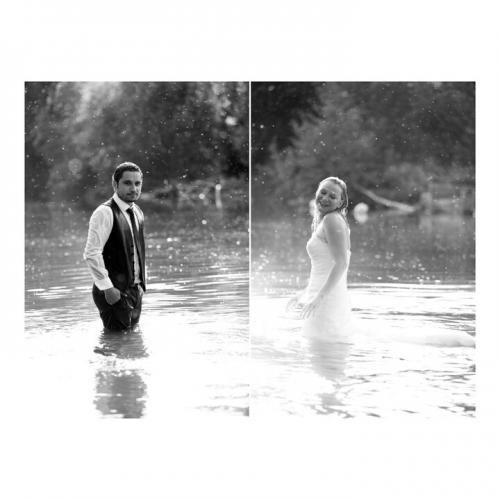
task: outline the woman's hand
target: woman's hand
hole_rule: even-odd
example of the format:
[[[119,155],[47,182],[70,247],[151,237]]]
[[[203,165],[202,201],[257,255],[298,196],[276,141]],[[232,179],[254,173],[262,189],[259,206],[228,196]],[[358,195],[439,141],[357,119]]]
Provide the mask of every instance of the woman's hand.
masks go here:
[[[304,292],[305,291],[299,291],[289,300],[286,306],[286,310],[287,312],[291,311],[295,311],[299,309],[302,309],[303,305],[302,299]]]
[[[288,302],[286,306],[286,311],[294,310],[298,307],[299,301],[298,295],[294,297],[292,297]]]
[[[324,297],[323,294],[318,294],[312,301],[304,305],[304,306],[301,312],[301,317],[304,319],[314,315],[318,306],[319,306]]]

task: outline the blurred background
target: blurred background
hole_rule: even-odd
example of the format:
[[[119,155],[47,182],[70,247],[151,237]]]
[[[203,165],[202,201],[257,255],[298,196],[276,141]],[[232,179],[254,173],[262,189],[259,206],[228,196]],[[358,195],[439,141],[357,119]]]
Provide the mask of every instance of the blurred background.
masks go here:
[[[214,200],[214,185],[227,180],[232,186],[226,201],[244,205],[248,175],[248,83],[230,82],[27,82],[25,86],[25,154],[25,192],[27,201],[46,201],[69,202],[92,206],[109,193],[111,175],[116,165],[124,161],[136,162],[145,173],[144,189],[145,199],[163,199],[173,206],[183,202],[208,202],[208,195]],[[236,188],[239,196],[233,195]]]
[[[331,83],[309,82],[253,82],[252,87],[252,159],[253,193],[257,217],[271,203],[274,209],[302,206],[311,198],[320,179],[332,175],[339,176],[348,183],[352,207],[361,200],[372,208],[403,208],[404,205],[391,205],[391,201],[404,203],[429,212],[457,212],[470,213],[474,212],[475,160],[475,84],[470,82],[349,82]]]
[[[354,252],[350,275],[350,281],[474,281],[475,251],[475,83],[468,82],[252,82],[252,243],[255,285],[262,276],[262,287],[270,286],[271,275],[288,262],[300,262],[306,270],[309,263],[304,248],[310,233],[310,201],[314,196],[319,181],[328,176],[338,176],[347,182],[349,196],[349,210]],[[295,268],[273,282],[273,286],[302,280]]]
[[[463,332],[475,336],[475,85],[471,82],[251,82],[252,174],[252,289],[252,413],[334,414],[343,417],[417,414],[421,416],[475,416],[475,349],[434,345],[426,338],[456,338]],[[351,257],[347,280],[355,319],[369,332],[345,360],[336,359],[339,350],[312,351],[301,334],[301,322],[285,315],[286,300],[306,286],[311,265],[305,247],[311,233],[310,203],[322,178],[335,175],[346,181],[350,199],[348,220],[351,231]],[[421,346],[397,342],[413,331]],[[347,377],[339,382],[333,371],[341,371],[344,360]]]
[[[122,418],[190,412],[248,413],[248,380],[244,368],[248,352],[248,84],[243,82],[26,82],[25,91],[25,329],[27,333],[27,370],[37,374],[43,399],[39,404],[59,415],[80,407],[80,412]],[[147,287],[139,330],[132,335],[102,335],[102,325],[91,297],[92,278],[83,259],[90,215],[95,208],[113,195],[111,179],[115,167],[124,160],[139,164],[144,174],[142,194],[138,204],[145,212]]]

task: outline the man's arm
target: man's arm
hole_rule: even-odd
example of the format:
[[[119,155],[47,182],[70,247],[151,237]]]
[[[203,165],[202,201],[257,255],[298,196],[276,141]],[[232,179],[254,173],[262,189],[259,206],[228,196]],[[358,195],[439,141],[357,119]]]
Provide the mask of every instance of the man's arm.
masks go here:
[[[113,216],[111,208],[102,205],[95,210],[90,219],[88,235],[83,257],[86,261],[96,286],[100,290],[105,290],[113,287],[113,284],[109,278],[108,272],[105,267],[102,254],[104,246],[110,235],[113,223]]]

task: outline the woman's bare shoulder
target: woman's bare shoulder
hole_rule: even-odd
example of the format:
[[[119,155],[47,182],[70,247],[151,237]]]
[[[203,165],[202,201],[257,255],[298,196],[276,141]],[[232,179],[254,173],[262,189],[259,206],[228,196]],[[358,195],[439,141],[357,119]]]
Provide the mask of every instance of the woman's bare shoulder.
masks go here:
[[[340,213],[336,212],[330,212],[325,215],[323,219],[325,225],[328,229],[335,230],[344,230],[345,226],[345,222],[343,217]]]

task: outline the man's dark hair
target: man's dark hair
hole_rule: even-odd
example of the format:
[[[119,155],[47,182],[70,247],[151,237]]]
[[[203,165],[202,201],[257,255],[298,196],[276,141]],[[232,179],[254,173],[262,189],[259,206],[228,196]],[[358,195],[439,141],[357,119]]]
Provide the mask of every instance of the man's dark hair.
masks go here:
[[[139,166],[131,162],[124,162],[117,166],[114,172],[113,176],[113,180],[118,184],[118,183],[122,176],[124,172],[129,171],[139,172],[142,178],[143,174]]]

